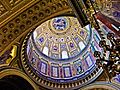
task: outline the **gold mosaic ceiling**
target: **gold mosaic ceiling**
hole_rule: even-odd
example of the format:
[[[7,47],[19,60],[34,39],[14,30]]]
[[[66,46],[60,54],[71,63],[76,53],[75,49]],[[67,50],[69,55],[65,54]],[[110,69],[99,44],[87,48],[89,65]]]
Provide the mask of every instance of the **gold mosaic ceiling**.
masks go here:
[[[0,0],[0,55],[11,46],[11,45],[16,43],[19,42],[19,41],[21,37],[25,36],[26,33],[33,29],[46,20],[56,16],[62,14],[66,12],[71,11],[71,10],[68,4],[67,0]]]

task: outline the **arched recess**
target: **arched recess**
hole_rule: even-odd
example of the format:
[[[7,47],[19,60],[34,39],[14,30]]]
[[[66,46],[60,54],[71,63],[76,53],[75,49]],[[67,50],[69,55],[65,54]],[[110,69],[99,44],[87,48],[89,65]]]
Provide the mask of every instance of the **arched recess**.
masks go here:
[[[6,69],[5,69],[1,71],[0,72],[0,78],[1,80],[6,77],[11,76],[16,76],[21,78],[27,81],[28,83],[29,81],[29,83],[33,88],[35,90],[39,90],[39,88],[27,75],[21,71],[17,69],[12,69],[14,68],[10,69],[12,68],[8,68]]]
[[[34,89],[30,83],[23,78],[19,76],[15,75],[10,75],[6,76],[1,79],[0,80],[0,89],[3,90],[34,90]]]

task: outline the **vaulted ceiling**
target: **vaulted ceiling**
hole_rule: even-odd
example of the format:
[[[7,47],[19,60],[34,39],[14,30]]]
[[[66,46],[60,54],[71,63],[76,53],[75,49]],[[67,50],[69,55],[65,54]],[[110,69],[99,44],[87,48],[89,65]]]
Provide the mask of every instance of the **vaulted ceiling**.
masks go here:
[[[33,29],[46,20],[56,16],[59,15],[66,13],[70,11],[71,11],[71,9],[68,4],[67,0],[1,0],[0,3],[0,55],[2,55],[5,50],[9,49],[12,44],[19,42],[20,38],[22,37],[28,32]]]
[[[0,56],[4,54],[6,50],[8,50],[14,45],[19,46],[18,50],[22,52],[20,54],[25,53],[21,51],[26,51],[24,49],[26,48],[23,43],[23,49],[22,50],[20,49],[22,46],[23,41],[26,42],[25,39],[26,41],[29,37],[27,37],[26,36],[28,33],[36,29],[39,25],[48,20],[54,17],[60,16],[73,15],[75,15],[74,14],[68,3],[68,0],[0,0]],[[51,87],[58,85],[58,87],[60,87],[65,88],[63,87],[70,88],[76,86],[77,86],[81,83],[88,82],[85,80],[95,76],[100,69],[97,68],[94,72],[88,75],[88,77],[87,77],[79,83],[71,83],[67,85],[62,85],[51,83],[53,82],[48,83],[47,80],[45,81],[41,79],[40,79],[33,73],[24,60],[26,58],[22,57],[22,63],[25,68],[29,75],[30,74],[29,78],[26,74],[24,75],[23,76],[24,72],[23,68],[20,64],[20,57],[19,53],[17,57],[17,54],[15,56],[18,58],[12,58],[8,66],[7,65],[7,69],[13,74],[19,75],[19,73],[22,73],[23,77],[27,78],[29,82],[31,82],[33,83],[30,78],[30,77],[34,79],[37,83],[41,83]],[[105,81],[106,78],[104,74],[100,76],[98,80],[99,82],[99,79]],[[96,0],[98,4],[98,5],[102,6],[101,4],[102,1],[102,3],[106,0]],[[3,76],[5,75],[9,75],[7,71],[5,74],[1,72]],[[115,3],[119,0],[111,0]],[[9,69],[12,67],[16,67],[10,71]],[[103,6],[106,5],[107,5],[106,2],[105,3]],[[7,60],[8,63],[9,59],[9,57]],[[33,86],[35,86],[37,87],[34,83]],[[0,70],[2,66],[1,64],[0,68]],[[19,70],[16,70],[17,67]],[[100,9],[103,10],[103,8]],[[28,38],[26,39],[25,38],[25,37]],[[16,52],[13,53],[17,53],[17,51]],[[102,72],[101,70],[100,74]],[[23,56],[25,55],[20,55]],[[16,48],[15,46],[14,48]],[[48,85],[49,83],[50,85]],[[9,67],[10,65],[10,68]],[[16,72],[18,73],[15,73]]]

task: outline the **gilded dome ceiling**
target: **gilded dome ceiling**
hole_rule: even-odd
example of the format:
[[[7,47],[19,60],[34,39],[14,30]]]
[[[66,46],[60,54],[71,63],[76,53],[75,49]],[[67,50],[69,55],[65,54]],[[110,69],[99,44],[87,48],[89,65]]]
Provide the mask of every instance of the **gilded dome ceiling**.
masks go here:
[[[100,24],[100,30],[93,28],[90,24],[84,27],[80,26],[79,22],[72,11],[72,9],[69,4],[67,0],[11,0],[7,1],[2,0],[0,3],[1,8],[0,19],[1,23],[0,28],[1,28],[0,33],[0,56],[5,56],[0,63],[1,64],[0,68],[6,72],[1,71],[3,76],[6,75],[12,75],[17,74],[24,78],[31,83],[33,83],[33,86],[39,88],[34,90],[38,90],[42,87],[52,90],[64,90],[68,89],[72,90],[77,89],[87,85],[89,86],[92,82],[99,80],[99,76],[101,75],[100,80],[101,80],[103,70],[100,66],[96,65],[96,60],[93,54],[95,50],[96,51],[100,51],[103,56],[103,51],[101,47],[100,49],[99,43],[103,35],[107,35],[108,32],[111,31],[107,26],[101,24],[105,24],[110,25],[107,23],[102,23],[100,19],[96,16],[98,20],[98,24]],[[120,18],[120,15],[118,2],[114,2],[114,0],[112,0],[112,4],[108,2],[109,0],[104,2],[100,3],[102,14],[119,22]],[[120,80],[119,79],[120,75],[118,75],[112,79],[114,82],[119,84]],[[13,55],[15,53],[14,57],[6,59],[7,56],[10,56],[11,51]],[[12,46],[15,47],[11,50],[8,49]],[[109,58],[107,53],[105,58],[107,59]],[[94,0],[98,2],[100,0]],[[9,53],[6,53],[7,49]],[[100,84],[99,81],[100,86],[104,84]],[[107,40],[105,41],[110,43]],[[110,86],[111,84],[107,85]]]
[[[89,53],[88,52],[84,58],[83,55],[87,49],[89,47],[92,36],[91,37],[92,32],[90,26],[87,27],[89,28],[81,28],[81,27],[76,17],[68,17],[62,16],[64,17],[57,17],[49,20],[43,23],[35,29],[35,30],[29,39],[28,44],[27,50],[27,54],[29,59],[29,62],[33,65],[31,66],[41,74],[56,80],[56,79],[60,82],[67,82],[71,79],[79,78],[82,74],[86,72],[86,70],[90,68],[91,66],[93,67],[95,60],[93,60],[93,56]],[[82,63],[86,64],[83,67]],[[30,52],[30,48],[32,52],[31,54]],[[86,58],[86,60],[83,59]],[[51,69],[49,68],[50,66],[51,68]]]
[[[95,63],[96,61],[93,54],[94,51],[99,49],[100,51],[101,49],[98,45],[100,38],[96,30],[92,30],[91,26],[89,25],[83,28],[80,25],[77,19],[78,18],[76,18],[72,16],[63,16],[59,17],[56,17],[48,20],[44,22],[35,29],[32,33],[28,35],[24,43],[26,44],[26,49],[23,49],[27,56],[27,58],[23,60],[22,64],[25,65],[25,70],[29,73],[33,72],[34,73],[36,74],[38,78],[41,78],[47,81],[48,82],[54,82],[54,84],[60,83],[58,84],[66,83],[70,84],[72,82],[76,82],[79,80],[83,80],[84,83],[81,84],[87,83],[90,82],[94,79],[97,78],[102,71],[103,70],[98,67],[97,67]],[[93,77],[94,73],[95,75],[96,73],[96,77]],[[87,82],[84,81],[85,79],[86,78],[87,78]],[[27,70],[26,67],[29,67]],[[28,70],[30,69],[31,71]]]
[[[73,17],[67,17],[63,16],[65,17],[57,17],[49,20],[43,23],[38,27],[35,30],[33,34],[33,41],[34,47],[38,50],[35,50],[44,57],[48,58],[53,60],[53,59],[58,61],[68,60],[75,57],[76,56],[80,55],[87,47],[90,41],[89,39],[91,38],[91,30],[88,25],[88,28],[90,29],[85,28],[81,28],[81,27],[77,19]]]

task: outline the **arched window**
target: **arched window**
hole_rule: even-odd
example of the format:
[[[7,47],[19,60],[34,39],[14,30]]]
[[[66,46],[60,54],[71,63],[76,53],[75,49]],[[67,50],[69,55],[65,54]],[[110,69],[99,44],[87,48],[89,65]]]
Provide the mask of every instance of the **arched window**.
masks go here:
[[[33,32],[34,40],[35,40],[37,36],[37,32],[35,31]]]
[[[44,47],[43,49],[43,53],[48,56],[49,49],[48,48],[48,47]]]
[[[85,47],[85,44],[81,41],[79,43],[79,47],[82,51]]]
[[[62,51],[62,59],[68,58],[68,54],[67,51]]]

